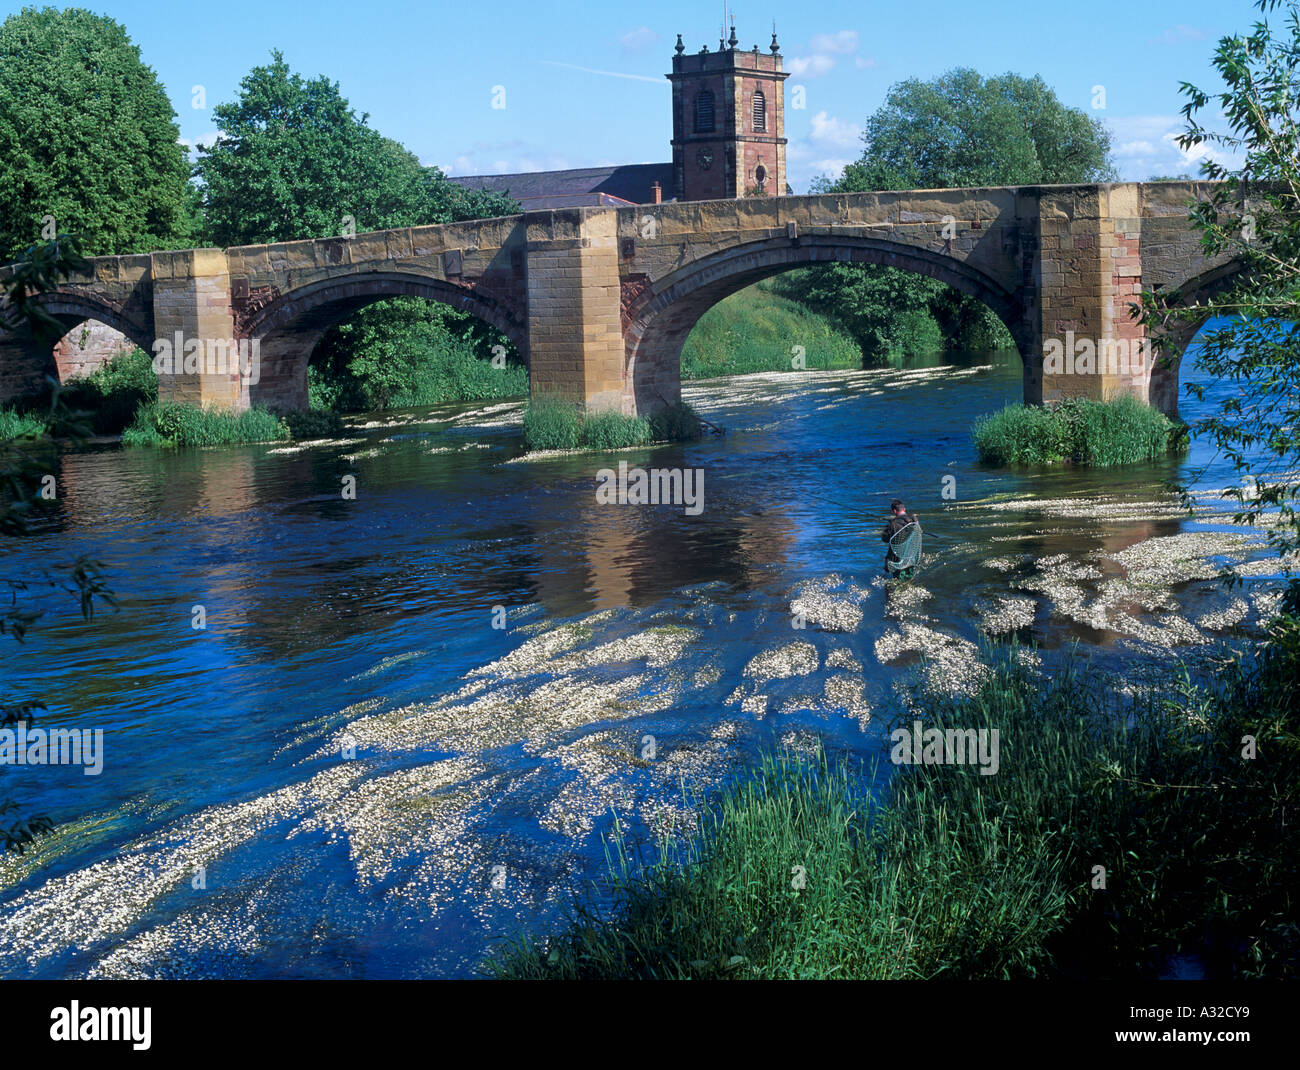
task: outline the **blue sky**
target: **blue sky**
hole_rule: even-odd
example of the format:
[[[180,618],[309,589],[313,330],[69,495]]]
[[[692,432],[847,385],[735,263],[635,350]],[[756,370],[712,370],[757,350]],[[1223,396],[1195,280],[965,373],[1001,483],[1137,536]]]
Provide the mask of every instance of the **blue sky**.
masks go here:
[[[327,74],[375,128],[452,174],[477,174],[669,160],[671,128],[667,72],[677,32],[690,51],[717,46],[722,3],[673,0],[647,4],[497,0],[489,2],[319,0],[313,3],[231,0],[218,5],[159,0],[91,1],[84,5],[121,22],[169,91],[185,140],[209,140],[216,133],[211,106],[236,95],[240,78],[278,47],[303,75]],[[1115,161],[1124,180],[1197,170],[1170,140],[1181,129],[1179,81],[1215,88],[1210,62],[1218,37],[1247,30],[1260,15],[1248,0],[1184,0],[1071,5],[977,4],[964,0],[880,4],[851,0],[738,0],[733,9],[742,48],[768,47],[775,18],[790,81],[805,89],[806,108],[788,111],[789,179],[796,192],[859,156],[861,125],[882,102],[890,85],[908,77],[928,78],[955,66],[1042,76],[1064,102],[1102,118],[1113,132]],[[0,3],[5,17],[23,5]]]

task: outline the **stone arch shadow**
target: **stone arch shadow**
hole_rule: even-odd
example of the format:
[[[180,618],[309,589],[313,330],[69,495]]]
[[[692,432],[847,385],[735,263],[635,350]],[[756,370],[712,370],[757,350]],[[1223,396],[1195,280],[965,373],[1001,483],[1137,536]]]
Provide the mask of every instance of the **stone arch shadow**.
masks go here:
[[[680,361],[682,345],[703,313],[728,296],[756,282],[796,268],[836,263],[857,263],[889,266],[934,278],[988,305],[1007,327],[1023,360],[1026,400],[1041,395],[1041,355],[1017,297],[980,269],[941,253],[879,238],[811,235],[797,240],[781,237],[736,246],[698,259],[654,282],[635,286],[629,300],[625,283],[624,332],[625,338],[624,411],[643,413],[680,400]]]
[[[311,355],[327,330],[366,306],[392,297],[411,296],[441,303],[472,315],[497,329],[514,344],[527,366],[528,360],[528,323],[518,300],[496,295],[481,287],[471,288],[408,272],[369,272],[321,279],[274,296],[272,300],[250,312],[235,313],[238,338],[258,341],[260,365],[256,383],[249,383],[249,404],[300,411],[307,408],[307,370]]]

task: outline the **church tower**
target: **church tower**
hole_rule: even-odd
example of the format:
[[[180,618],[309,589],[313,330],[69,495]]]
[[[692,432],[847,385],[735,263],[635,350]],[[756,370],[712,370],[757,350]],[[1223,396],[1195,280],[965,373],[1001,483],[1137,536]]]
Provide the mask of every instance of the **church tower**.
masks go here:
[[[739,50],[734,24],[728,41],[720,41],[716,53],[703,46],[699,53],[687,55],[679,33],[672,65],[673,131],[673,195],[680,200],[724,199],[753,195],[786,195],[786,139],[784,135],[783,81],[790,75],[782,71],[782,59],[774,31],[769,53]]]

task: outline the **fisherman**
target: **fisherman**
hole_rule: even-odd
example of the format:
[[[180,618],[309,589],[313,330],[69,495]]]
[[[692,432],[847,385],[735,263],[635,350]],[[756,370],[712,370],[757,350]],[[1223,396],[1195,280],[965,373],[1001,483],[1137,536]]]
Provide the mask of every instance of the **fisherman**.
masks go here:
[[[902,531],[910,525],[916,524],[915,531],[919,534],[922,530],[918,517],[907,513],[904,503],[898,499],[893,499],[890,504],[892,515],[881,533],[881,539],[888,544]],[[913,572],[913,566],[900,569],[890,569],[890,563],[898,564],[900,560],[894,547],[890,545],[885,561],[886,572],[896,573],[900,579],[910,579]]]

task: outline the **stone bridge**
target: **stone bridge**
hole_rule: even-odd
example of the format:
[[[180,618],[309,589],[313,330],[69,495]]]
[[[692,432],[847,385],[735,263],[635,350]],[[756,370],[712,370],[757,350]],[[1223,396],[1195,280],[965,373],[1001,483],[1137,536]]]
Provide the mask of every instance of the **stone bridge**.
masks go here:
[[[444,302],[494,325],[512,341],[528,364],[532,392],[565,395],[595,409],[649,412],[679,398],[681,345],[701,315],[721,299],[753,282],[798,267],[837,261],[888,265],[935,278],[987,304],[1004,321],[1022,356],[1026,402],[1133,394],[1171,413],[1177,410],[1178,370],[1172,363],[1155,367],[1142,359],[1144,333],[1127,309],[1144,287],[1176,289],[1187,303],[1227,283],[1235,265],[1206,259],[1187,220],[1187,202],[1208,196],[1208,183],[1165,183],[1046,186],[754,198],[533,212],[518,216],[222,250],[202,249],[102,258],[43,300],[48,311],[69,328],[90,318],[111,325],[148,352],[159,353],[154,342],[183,343],[206,356],[159,371],[160,397],[206,405],[306,408],[309,355],[328,328],[371,302],[404,294]],[[37,388],[50,367],[50,352],[23,336],[0,337],[0,401]],[[259,359],[251,375],[221,356],[242,344]]]

